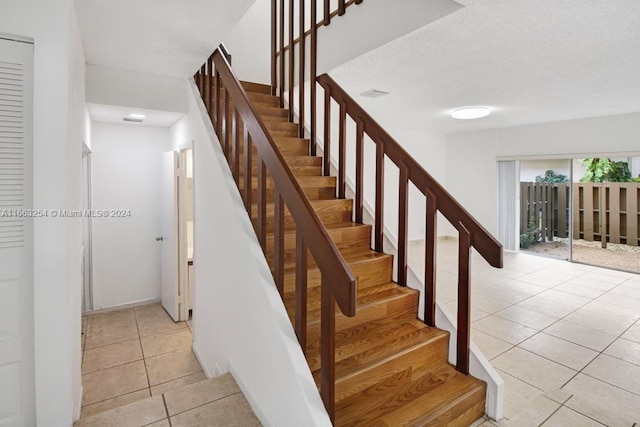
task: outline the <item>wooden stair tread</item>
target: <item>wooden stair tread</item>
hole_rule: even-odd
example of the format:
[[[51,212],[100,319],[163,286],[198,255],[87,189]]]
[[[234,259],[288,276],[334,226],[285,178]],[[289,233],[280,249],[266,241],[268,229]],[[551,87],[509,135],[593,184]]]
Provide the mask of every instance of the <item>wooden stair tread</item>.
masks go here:
[[[368,305],[387,302],[393,299],[414,294],[418,292],[410,288],[401,287],[394,282],[388,282],[381,284],[364,288],[358,288],[357,293],[357,306],[359,310],[364,309]],[[309,288],[307,297],[308,301],[308,322],[312,323],[320,320],[320,305],[321,287]],[[294,316],[295,290],[285,291],[284,298],[285,304],[291,318]]]
[[[335,187],[336,177],[314,176],[306,175],[301,176],[296,177],[299,183],[302,188],[311,187]],[[266,186],[268,190],[274,188],[274,181],[268,178],[266,181]],[[253,177],[252,182],[252,188],[257,188],[258,184],[258,179],[255,177]],[[240,177],[239,181],[239,185],[242,190],[244,187],[244,178]]]
[[[246,92],[250,93],[251,92],[268,95],[271,95],[271,86],[269,85],[251,82],[245,81],[240,81],[241,84]]]
[[[335,370],[337,384],[346,377],[359,375],[379,364],[383,364],[389,360],[402,357],[402,353],[408,351],[418,346],[426,346],[431,341],[441,339],[449,334],[436,328],[430,328],[423,324],[403,323],[393,325],[392,318],[381,320],[391,323],[392,333],[385,328],[382,332],[378,332],[379,323],[372,322],[356,327],[365,330],[358,335],[357,341],[351,342],[342,347],[336,346],[336,361]],[[308,360],[315,377],[319,376],[319,357],[318,360]],[[360,349],[359,342],[370,343],[370,345],[364,344]],[[373,323],[373,328],[368,326]]]
[[[279,97],[255,92],[246,92],[253,105],[260,105],[279,106],[280,102]]]
[[[367,248],[356,248],[352,250],[348,249],[343,251],[340,251],[346,263],[352,268],[356,264],[365,263],[380,260],[386,260],[393,257],[390,255],[377,252]],[[285,276],[291,275],[295,275],[295,265],[285,262]],[[309,271],[314,271],[318,268],[310,268]]]
[[[288,120],[289,114],[289,110],[284,108],[280,108],[279,106],[274,106],[266,105],[254,104],[254,108],[259,115],[264,118],[269,116],[286,117]]]
[[[484,413],[484,395],[487,385],[478,379],[458,373],[452,365],[444,364],[424,371],[419,375],[409,369],[397,374],[385,382],[378,383],[362,391],[336,403],[337,419],[336,425],[343,426],[377,425],[382,426],[431,425],[454,425],[467,426]],[[461,423],[450,424],[455,418],[453,408],[464,403],[466,399],[469,406],[480,406],[480,415],[473,414]]]

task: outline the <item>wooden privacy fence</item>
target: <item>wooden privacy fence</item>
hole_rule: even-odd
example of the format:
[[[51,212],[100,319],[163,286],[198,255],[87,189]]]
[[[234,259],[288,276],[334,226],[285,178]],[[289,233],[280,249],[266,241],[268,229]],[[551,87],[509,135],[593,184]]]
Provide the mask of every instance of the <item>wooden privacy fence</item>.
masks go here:
[[[556,237],[569,237],[570,217],[570,197],[573,197],[573,238],[602,242],[603,248],[608,243],[616,243],[639,247],[638,228],[640,227],[639,204],[640,183],[573,183],[573,195],[569,196],[569,183],[546,183],[520,182],[520,234],[532,233],[535,240],[551,241]]]

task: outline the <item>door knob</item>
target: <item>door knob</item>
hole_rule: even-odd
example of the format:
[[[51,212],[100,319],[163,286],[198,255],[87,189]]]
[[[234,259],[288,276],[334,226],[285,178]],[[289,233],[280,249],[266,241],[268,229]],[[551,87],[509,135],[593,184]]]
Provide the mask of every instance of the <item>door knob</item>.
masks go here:
[[[164,240],[163,236],[158,236],[160,237],[156,237],[155,240],[158,241],[162,242]]]

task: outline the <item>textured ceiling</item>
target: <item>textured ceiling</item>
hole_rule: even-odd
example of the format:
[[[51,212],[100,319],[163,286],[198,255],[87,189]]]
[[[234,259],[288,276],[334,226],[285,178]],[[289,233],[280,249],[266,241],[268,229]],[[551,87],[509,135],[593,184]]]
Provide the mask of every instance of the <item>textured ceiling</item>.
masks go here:
[[[640,0],[457,0],[465,7],[423,28],[383,46],[333,70],[330,74],[385,126],[409,129],[421,129],[449,133],[625,113],[640,111]],[[486,105],[495,109],[491,117],[470,121],[458,121],[449,117],[450,110],[465,105]],[[361,97],[360,93],[372,88],[392,93],[388,97],[373,99]]]
[[[180,78],[186,78],[192,75],[234,25],[235,25],[255,0],[76,0],[76,7],[87,63]]]

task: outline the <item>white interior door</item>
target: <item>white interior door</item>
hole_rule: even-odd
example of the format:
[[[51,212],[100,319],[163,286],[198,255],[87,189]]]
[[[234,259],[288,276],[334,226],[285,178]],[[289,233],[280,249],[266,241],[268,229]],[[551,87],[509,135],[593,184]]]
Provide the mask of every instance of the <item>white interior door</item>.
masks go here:
[[[0,427],[35,425],[34,332],[33,315],[33,229],[31,216],[32,200],[32,88],[33,48],[31,44],[0,39]]]
[[[161,183],[162,187],[161,206],[161,243],[162,247],[161,254],[161,298],[163,307],[175,321],[180,321],[180,292],[179,285],[180,269],[178,261],[179,257],[178,222],[178,177],[179,157],[178,153],[173,151],[164,153]]]

